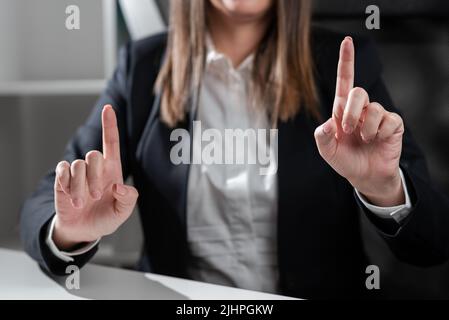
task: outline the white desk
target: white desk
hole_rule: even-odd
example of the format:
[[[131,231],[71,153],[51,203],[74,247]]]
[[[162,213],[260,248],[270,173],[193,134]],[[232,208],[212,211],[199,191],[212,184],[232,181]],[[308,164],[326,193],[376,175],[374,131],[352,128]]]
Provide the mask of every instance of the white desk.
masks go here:
[[[147,274],[125,270],[88,264],[80,271],[80,290],[68,290],[64,287],[65,277],[61,277],[52,279],[43,272],[34,261],[23,252],[0,249],[0,299],[53,299],[62,300],[85,299],[152,299],[156,300],[165,299],[181,300],[187,299],[224,300],[275,300],[294,299],[288,297],[232,288],[154,274]]]

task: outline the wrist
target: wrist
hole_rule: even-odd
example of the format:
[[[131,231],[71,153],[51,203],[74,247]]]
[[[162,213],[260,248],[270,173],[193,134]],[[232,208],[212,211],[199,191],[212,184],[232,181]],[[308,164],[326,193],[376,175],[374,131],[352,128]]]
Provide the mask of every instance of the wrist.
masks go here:
[[[398,169],[398,174],[391,177],[387,179],[381,179],[377,181],[370,180],[366,180],[363,184],[352,184],[358,191],[361,194],[372,204],[379,207],[392,207],[404,204],[405,202],[405,193],[403,187],[402,179],[400,175]]]
[[[87,240],[83,240],[75,235],[73,231],[74,230],[73,226],[69,225],[65,223],[56,215],[54,225],[51,236],[54,243],[59,250],[68,252],[72,251],[81,244],[90,242],[92,241]]]

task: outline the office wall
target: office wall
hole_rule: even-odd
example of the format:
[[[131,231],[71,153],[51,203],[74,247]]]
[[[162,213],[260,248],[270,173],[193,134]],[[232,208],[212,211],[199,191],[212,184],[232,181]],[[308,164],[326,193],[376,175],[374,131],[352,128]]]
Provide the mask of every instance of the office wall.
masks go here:
[[[103,44],[104,38],[102,30],[103,16],[102,0],[79,0],[0,0],[0,25],[4,25],[0,30],[0,40],[2,44],[0,52],[6,53],[6,58],[0,53],[0,57],[9,60],[8,64],[1,62],[0,66],[9,68],[9,76],[2,75],[9,80],[45,80],[100,79],[104,76],[104,59]],[[65,8],[73,3],[80,7],[81,29],[74,31],[70,31],[65,28]]]
[[[0,107],[1,114],[0,119],[0,245],[18,246],[17,235],[18,210],[22,199],[22,190],[21,192],[23,174],[20,162],[20,155],[21,151],[20,146],[21,135],[20,112],[20,108],[9,108],[5,106],[16,104],[16,99],[12,98],[1,98]]]
[[[17,60],[15,57],[16,53],[18,50],[18,43],[16,35],[14,32],[0,32],[0,42],[1,46],[0,55],[0,61],[8,61],[8,64],[2,63],[0,65],[0,81],[10,78],[14,76],[18,68],[17,64]],[[7,30],[10,28],[16,29],[19,22],[15,18],[15,14],[18,9],[18,2],[14,2],[10,1],[6,2],[4,0],[0,0],[0,5],[2,6],[2,10],[0,10],[0,30]]]

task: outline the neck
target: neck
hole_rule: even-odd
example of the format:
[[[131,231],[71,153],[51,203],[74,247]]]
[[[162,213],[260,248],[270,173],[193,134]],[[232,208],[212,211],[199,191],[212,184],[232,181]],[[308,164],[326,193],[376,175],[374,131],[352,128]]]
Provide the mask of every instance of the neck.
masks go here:
[[[242,63],[248,56],[254,52],[262,40],[268,26],[269,20],[266,16],[255,21],[235,21],[225,16],[213,8],[208,14],[208,28],[216,50],[224,54],[231,59],[234,67],[236,67]]]

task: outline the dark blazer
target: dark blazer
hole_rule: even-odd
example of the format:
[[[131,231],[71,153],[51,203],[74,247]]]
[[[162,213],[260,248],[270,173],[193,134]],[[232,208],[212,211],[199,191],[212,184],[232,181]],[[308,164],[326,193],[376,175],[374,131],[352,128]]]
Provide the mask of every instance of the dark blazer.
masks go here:
[[[414,209],[401,225],[393,221],[378,218],[365,209],[356,197],[352,186],[328,166],[318,153],[314,138],[314,130],[320,124],[301,111],[292,121],[279,122],[278,205],[278,256],[281,293],[303,298],[360,297],[367,292],[365,285],[367,261],[362,244],[360,225],[361,209],[371,221],[371,225],[385,240],[398,258],[409,263],[422,266],[443,263],[449,254],[449,200],[435,189],[430,182],[424,156],[406,128],[400,165],[406,178]],[[174,144],[169,138],[171,130],[159,119],[159,97],[153,94],[153,87],[166,46],[166,33],[130,43],[120,53],[117,69],[87,121],[77,132],[68,144],[63,158],[69,162],[84,157],[89,150],[102,150],[101,109],[106,104],[112,104],[117,114],[121,141],[122,165],[125,178],[131,175],[140,194],[138,205],[145,238],[141,269],[184,278],[190,255],[186,239],[186,191],[189,165],[172,165],[169,156],[170,147]],[[53,197],[54,171],[43,179],[35,192],[25,203],[21,215],[21,235],[27,252],[45,268],[56,274],[64,274],[66,264],[51,254],[44,240],[49,221],[55,213]],[[312,34],[314,59],[323,119],[330,118],[334,95],[339,48],[343,35],[315,28]],[[377,101],[390,110],[396,111],[381,78],[381,64],[371,41],[355,37],[356,53],[356,85],[366,89],[372,101]],[[76,258],[75,263],[82,267],[94,254],[95,250]],[[177,126],[189,129],[190,120]]]

